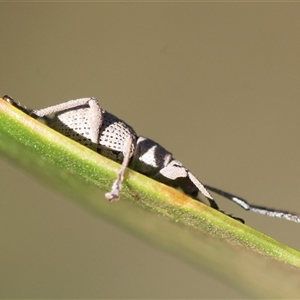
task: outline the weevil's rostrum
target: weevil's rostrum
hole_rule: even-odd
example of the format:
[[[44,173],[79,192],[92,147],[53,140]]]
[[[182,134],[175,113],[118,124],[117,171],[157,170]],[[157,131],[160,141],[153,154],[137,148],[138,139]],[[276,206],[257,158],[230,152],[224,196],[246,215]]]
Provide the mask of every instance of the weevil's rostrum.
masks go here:
[[[111,201],[119,199],[119,194],[126,169],[128,167],[156,180],[163,183],[176,188],[180,188],[183,192],[199,201],[198,194],[200,191],[207,199],[211,207],[218,210],[218,206],[211,195],[208,190],[224,196],[247,210],[274,217],[278,217],[297,222],[300,222],[300,217],[296,214],[262,207],[249,204],[244,199],[215,188],[203,184],[187,169],[178,161],[174,159],[171,153],[153,140],[137,135],[133,128],[117,117],[103,109],[96,98],[82,98],[61,103],[44,109],[36,110],[27,109],[26,107],[15,101],[10,96],[6,95],[2,98],[34,118],[42,118],[47,125],[64,135],[113,160],[122,164],[116,179],[113,184],[110,192],[106,193],[106,198]]]

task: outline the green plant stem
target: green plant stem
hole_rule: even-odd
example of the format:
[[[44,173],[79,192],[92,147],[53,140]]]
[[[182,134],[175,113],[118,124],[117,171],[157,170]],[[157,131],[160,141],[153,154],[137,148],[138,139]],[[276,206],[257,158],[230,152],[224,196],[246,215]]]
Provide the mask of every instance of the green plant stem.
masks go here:
[[[300,296],[300,287],[296,283],[299,277],[300,257],[299,252],[282,244],[267,236],[175,190],[131,170],[127,170],[120,201],[109,203],[104,197],[104,193],[108,191],[118,172],[120,165],[103,157],[54,131],[43,124],[31,118],[4,101],[0,98],[0,150],[3,156],[58,190],[66,194],[77,203],[95,215],[115,223],[153,244],[179,256],[196,267],[201,268],[231,285],[241,290],[246,294],[253,297],[266,297],[271,298]]]

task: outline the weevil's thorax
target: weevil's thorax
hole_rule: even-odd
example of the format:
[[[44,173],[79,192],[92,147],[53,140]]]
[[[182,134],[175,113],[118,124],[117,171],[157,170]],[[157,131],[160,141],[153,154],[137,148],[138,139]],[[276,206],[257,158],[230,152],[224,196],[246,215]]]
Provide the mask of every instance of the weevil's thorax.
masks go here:
[[[131,127],[121,120],[113,115],[103,110],[102,111],[102,123],[99,128],[90,122],[91,116],[90,107],[86,106],[82,106],[75,109],[71,109],[58,113],[54,114],[52,118],[46,119],[48,125],[52,128],[64,135],[101,154],[115,161],[122,162],[123,158],[123,154],[122,152],[123,146],[128,135],[136,136],[135,132]],[[97,143],[92,142],[95,129],[97,132]]]
[[[160,170],[164,167],[168,165],[168,164],[172,159],[172,154],[164,148],[152,140],[144,137],[139,137],[137,141],[135,151],[131,162],[130,167],[135,170],[150,177],[153,177],[158,174]]]

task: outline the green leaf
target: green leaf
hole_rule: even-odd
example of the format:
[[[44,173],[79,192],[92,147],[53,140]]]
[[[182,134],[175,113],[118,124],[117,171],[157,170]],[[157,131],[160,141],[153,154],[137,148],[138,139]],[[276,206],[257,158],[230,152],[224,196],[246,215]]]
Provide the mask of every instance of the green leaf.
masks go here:
[[[201,203],[190,198],[178,191],[128,169],[124,181],[120,201],[109,203],[104,196],[105,191],[109,191],[119,169],[120,165],[59,134],[43,124],[26,115],[0,98],[0,150],[3,156],[15,164],[25,169],[47,184],[69,196],[75,202],[98,217],[107,219],[154,245],[179,256],[184,260],[242,291],[250,297],[279,298],[300,297],[300,288],[298,283],[300,262],[300,253],[249,227]]]

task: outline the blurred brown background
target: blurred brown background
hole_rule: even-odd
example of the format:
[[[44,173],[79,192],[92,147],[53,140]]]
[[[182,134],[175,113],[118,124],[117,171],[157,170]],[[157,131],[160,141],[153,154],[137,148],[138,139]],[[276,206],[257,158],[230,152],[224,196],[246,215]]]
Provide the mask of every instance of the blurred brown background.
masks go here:
[[[128,122],[141,134],[152,138],[165,146],[204,182],[237,194],[256,204],[300,212],[299,164],[300,130],[299,110],[300,46],[300,3],[44,3],[1,3],[0,50],[1,71],[0,94],[7,93],[31,108],[41,108],[74,98],[96,96],[105,108]],[[59,194],[2,159],[1,164],[0,236],[1,240],[0,297],[95,298],[241,298],[240,293],[173,257],[156,249],[133,237],[123,230],[95,218]],[[216,197],[221,208],[245,219],[247,224],[298,250],[300,225],[245,212],[222,198]]]

